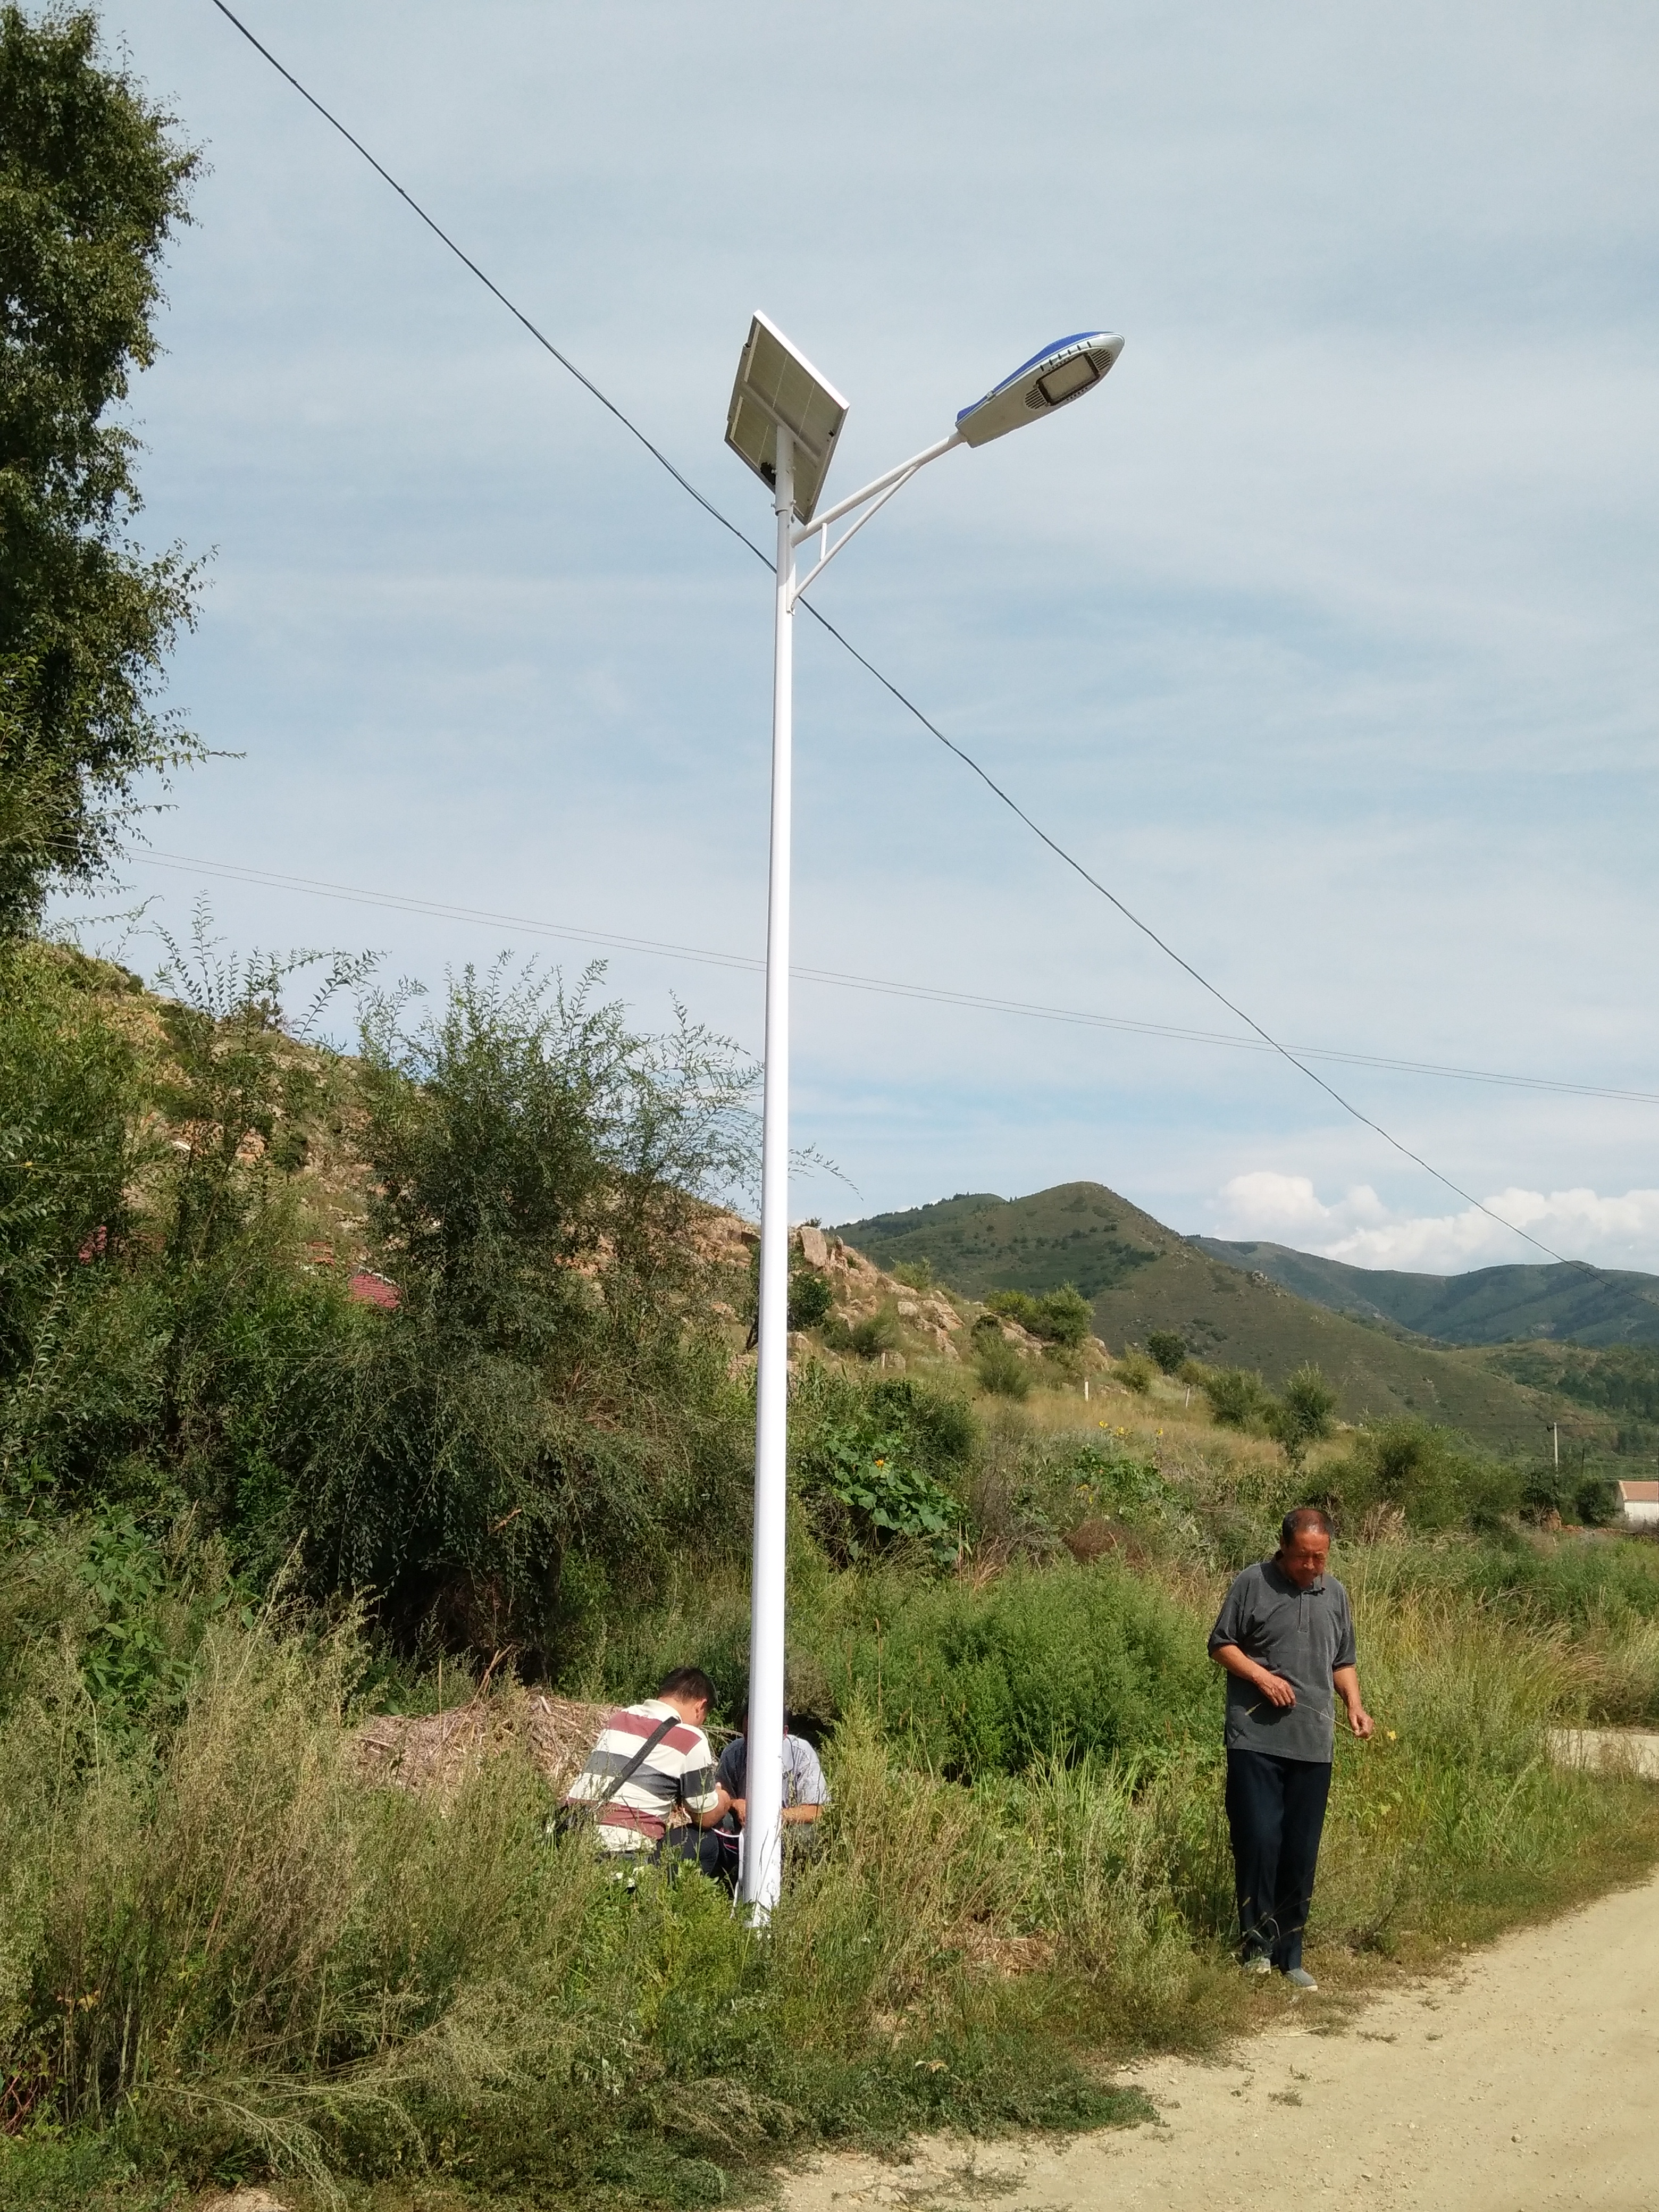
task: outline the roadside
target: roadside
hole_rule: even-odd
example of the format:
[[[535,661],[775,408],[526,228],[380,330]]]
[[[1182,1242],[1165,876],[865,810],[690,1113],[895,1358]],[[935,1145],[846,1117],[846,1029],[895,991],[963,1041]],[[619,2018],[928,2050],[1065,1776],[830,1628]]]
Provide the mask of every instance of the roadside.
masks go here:
[[[1234,2045],[1213,2062],[1164,2059],[1125,2070],[1122,2085],[1142,2087],[1159,2112],[1158,2124],[1058,2142],[979,2145],[933,2139],[902,2166],[852,2156],[824,2160],[787,2185],[785,2212],[857,2212],[863,2207],[957,2205],[991,2198],[1014,2212],[1307,2212],[1342,2202],[1382,2212],[1539,2212],[1559,2204],[1609,2212],[1655,2212],[1659,2206],[1659,2112],[1652,2090],[1659,2051],[1659,1877],[1550,1924],[1514,1933],[1445,1977],[1413,1977],[1357,2008],[1319,1999],[1286,2000],[1285,2024]]]

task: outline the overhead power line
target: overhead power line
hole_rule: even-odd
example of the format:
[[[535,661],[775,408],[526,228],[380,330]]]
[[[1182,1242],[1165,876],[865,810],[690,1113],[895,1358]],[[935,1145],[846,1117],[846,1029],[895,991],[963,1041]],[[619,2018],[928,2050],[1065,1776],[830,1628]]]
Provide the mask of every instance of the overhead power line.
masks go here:
[[[635,936],[320,879],[152,848],[127,857],[143,865],[487,927],[503,927],[556,940],[763,975],[763,957]],[[996,1013],[1259,1054],[1271,1050],[1258,1038],[963,991],[943,986],[795,965],[791,975],[809,983]],[[1299,1057],[1406,1074],[1659,1107],[1659,1093],[1324,1048],[1294,1046]]]
[[[1249,1029],[1263,1045],[1316,1085],[1341,1109],[1469,1206],[1558,1262],[1576,1265],[1525,1229],[1508,1221],[1358,1107],[1206,977],[1034,819],[971,755],[950,738],[810,601],[802,601],[807,613],[945,749],[967,768],[1038,840],[1216,1001]],[[607,393],[559,349],[331,110],[287,68],[223,0],[210,3],[309,106],[360,155],[424,225],[559,365],[609,412],[702,510],[771,571],[773,558],[705,496]]]

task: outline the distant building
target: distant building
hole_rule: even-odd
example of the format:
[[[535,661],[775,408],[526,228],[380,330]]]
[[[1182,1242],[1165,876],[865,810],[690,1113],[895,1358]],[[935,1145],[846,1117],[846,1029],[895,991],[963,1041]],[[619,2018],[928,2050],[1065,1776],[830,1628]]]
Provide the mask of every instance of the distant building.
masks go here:
[[[349,1294],[354,1300],[373,1304],[386,1310],[396,1310],[402,1302],[398,1286],[382,1275],[372,1270],[360,1269],[351,1276],[349,1285]],[[1659,1502],[1659,1485],[1648,1486],[1653,1490],[1656,1500]],[[1659,1505],[1656,1505],[1656,1513],[1659,1515]]]
[[[1659,1525],[1659,1480],[1620,1480],[1616,1486],[1620,1496],[1623,1515],[1627,1522],[1641,1525]]]

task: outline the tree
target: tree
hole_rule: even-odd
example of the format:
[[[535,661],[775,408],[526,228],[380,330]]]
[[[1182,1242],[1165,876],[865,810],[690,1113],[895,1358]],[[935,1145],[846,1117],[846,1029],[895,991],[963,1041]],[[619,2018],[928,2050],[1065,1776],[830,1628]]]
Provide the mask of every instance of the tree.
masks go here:
[[[404,994],[370,997],[364,1017],[360,1145],[373,1178],[381,1266],[401,1291],[337,1381],[335,1426],[296,1504],[307,1521],[309,1569],[319,1587],[375,1588],[387,1626],[413,1638],[427,1625],[486,1652],[513,1642],[532,1670],[642,1603],[662,1576],[744,1540],[752,1462],[752,1398],[728,1373],[727,1348],[708,1321],[711,1266],[696,1234],[705,1202],[752,1179],[757,1152],[752,1069],[730,1045],[684,1019],[662,1037],[633,1036],[618,1006],[595,1003],[596,968],[573,993],[532,972],[515,982],[500,964],[453,979],[445,1005],[412,1026]]]
[[[1209,1402],[1213,1419],[1218,1425],[1244,1430],[1261,1419],[1271,1402],[1257,1375],[1237,1367],[1206,1370],[1200,1384]]]
[[[195,571],[178,548],[148,558],[126,534],[141,503],[132,472],[138,441],[112,413],[127,397],[132,372],[155,362],[160,255],[173,227],[188,220],[185,198],[199,156],[177,137],[174,118],[149,103],[132,77],[100,62],[95,16],[83,9],[31,20],[15,4],[0,7],[0,777],[9,798],[0,814],[0,933],[15,934],[32,925],[52,878],[88,879],[107,866],[142,775],[200,757],[200,746],[155,705],[164,659],[179,625],[192,619]]]
[[[1178,1373],[1188,1356],[1188,1348],[1184,1339],[1177,1330],[1154,1330],[1149,1333],[1146,1348],[1159,1369],[1166,1375],[1173,1376]]]
[[[1316,1364],[1304,1364],[1290,1376],[1279,1402],[1266,1411],[1267,1426],[1283,1447],[1292,1466],[1300,1468],[1311,1443],[1329,1435],[1337,1395]]]

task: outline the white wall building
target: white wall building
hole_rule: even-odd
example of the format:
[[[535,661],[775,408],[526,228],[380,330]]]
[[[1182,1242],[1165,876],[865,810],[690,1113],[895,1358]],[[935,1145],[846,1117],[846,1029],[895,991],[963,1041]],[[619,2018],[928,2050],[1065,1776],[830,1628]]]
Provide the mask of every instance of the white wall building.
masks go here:
[[[1628,1523],[1659,1526],[1659,1480],[1623,1480],[1617,1484],[1624,1517]]]

